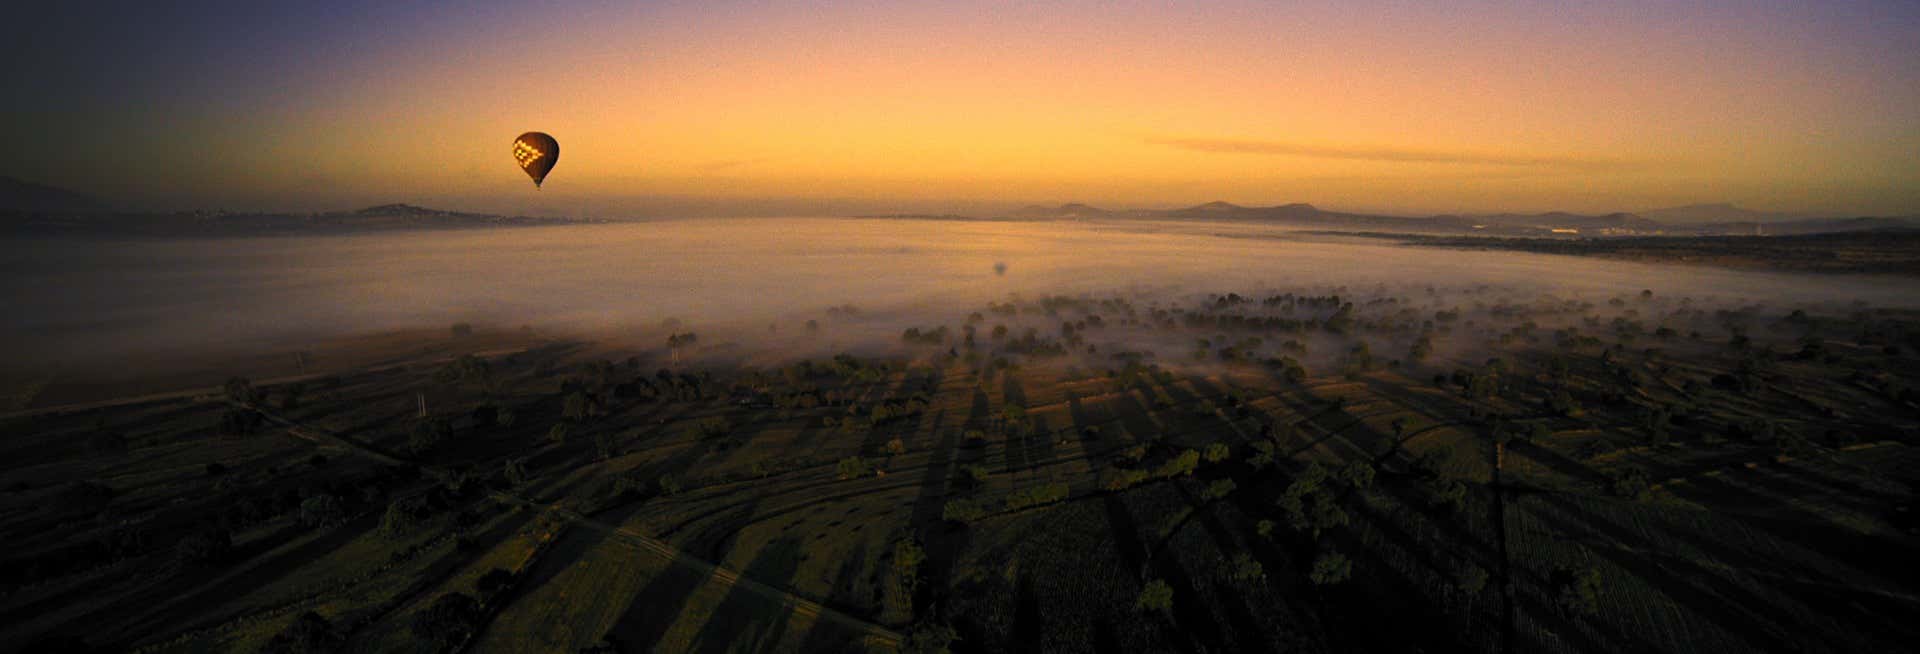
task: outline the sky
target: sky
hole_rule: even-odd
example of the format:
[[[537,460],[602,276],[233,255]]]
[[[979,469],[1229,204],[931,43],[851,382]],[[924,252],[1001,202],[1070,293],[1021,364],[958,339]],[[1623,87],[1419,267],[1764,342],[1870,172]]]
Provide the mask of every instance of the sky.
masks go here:
[[[1219,200],[1251,205],[1309,202],[1325,208],[1411,213],[1638,210],[1719,201],[1764,210],[1859,215],[1920,214],[1920,3],[1912,2],[1121,2],[357,2],[63,2],[11,9],[0,88],[7,140],[0,175],[89,192],[123,208],[319,210],[401,201],[477,210],[611,215],[657,211],[973,210],[1074,201],[1121,207],[1175,207]],[[511,140],[529,129],[552,133],[563,145],[560,162],[540,191],[513,165]]]

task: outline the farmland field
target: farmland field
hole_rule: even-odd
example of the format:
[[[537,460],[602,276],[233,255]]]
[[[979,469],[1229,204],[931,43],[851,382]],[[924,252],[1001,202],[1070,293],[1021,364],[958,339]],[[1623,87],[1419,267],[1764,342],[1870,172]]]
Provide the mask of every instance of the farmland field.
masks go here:
[[[313,645],[364,652],[923,651],[939,642],[957,651],[1889,651],[1916,637],[1920,581],[1911,571],[1920,311],[1844,298],[1759,301],[1735,294],[1648,289],[1547,291],[1528,284],[1248,284],[1239,288],[1139,287],[1057,294],[1009,293],[949,309],[828,306],[763,323],[668,321],[589,339],[579,331],[467,324],[328,343],[318,370],[241,357],[222,385],[176,393],[133,379],[104,390],[61,381],[24,383],[0,429],[0,527],[8,536],[0,640],[24,651],[287,651]]]

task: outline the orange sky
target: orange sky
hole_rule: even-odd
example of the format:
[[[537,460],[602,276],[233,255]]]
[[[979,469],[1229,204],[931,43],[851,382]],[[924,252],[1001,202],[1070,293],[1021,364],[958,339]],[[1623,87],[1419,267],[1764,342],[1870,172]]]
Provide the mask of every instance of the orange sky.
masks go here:
[[[621,202],[655,196],[720,198],[854,198],[873,204],[1081,202],[1160,207],[1223,199],[1249,205],[1301,201],[1337,208],[1419,212],[1570,209],[1603,212],[1726,200],[1761,209],[1868,214],[1920,213],[1920,12],[1911,3],[1843,3],[1813,7],[1745,2],[1704,9],[1672,3],[1574,8],[1516,3],[1425,9],[1422,3],[1343,3],[1324,6],[1212,3],[1196,10],[1127,4],[874,4],[699,3],[682,6],[469,6],[461,10],[348,6],[319,17],[297,7],[186,13],[177,24],[101,26],[99,17],[46,16],[80,37],[41,42],[49,73],[8,75],[7,87],[48,99],[36,107],[5,110],[27,147],[0,158],[0,174],[94,191],[125,203],[325,209],[362,202],[411,201],[552,213],[582,207],[618,214]],[[507,154],[513,135],[542,129],[562,141],[563,157],[542,191],[535,192]],[[98,49],[61,58],[59,48]]]

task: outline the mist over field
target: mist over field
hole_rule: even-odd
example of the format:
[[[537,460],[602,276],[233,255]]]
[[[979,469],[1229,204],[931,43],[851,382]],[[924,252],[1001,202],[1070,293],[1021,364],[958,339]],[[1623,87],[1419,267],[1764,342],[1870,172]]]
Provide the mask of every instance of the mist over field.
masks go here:
[[[824,351],[893,342],[903,326],[953,324],[988,301],[1049,295],[1115,294],[1148,301],[1211,293],[1307,292],[1395,287],[1492,285],[1510,291],[1599,298],[1650,289],[1669,296],[1760,298],[1776,303],[1864,301],[1877,306],[1916,304],[1903,279],[1872,276],[1825,276],[1635,263],[1509,252],[1420,249],[1357,239],[1310,238],[1271,228],[1233,224],[1110,222],[1013,222],[814,218],[768,218],[324,236],[193,239],[46,238],[5,242],[0,296],[7,297],[10,315],[0,328],[7,350],[4,366],[15,371],[82,370],[137,361],[296,348],[306,341],[399,329],[437,328],[460,322],[510,329],[527,326],[593,340],[654,334],[670,318],[692,329],[755,333],[755,346],[786,343]],[[857,307],[871,333],[851,327],[801,342],[801,323],[844,304]]]

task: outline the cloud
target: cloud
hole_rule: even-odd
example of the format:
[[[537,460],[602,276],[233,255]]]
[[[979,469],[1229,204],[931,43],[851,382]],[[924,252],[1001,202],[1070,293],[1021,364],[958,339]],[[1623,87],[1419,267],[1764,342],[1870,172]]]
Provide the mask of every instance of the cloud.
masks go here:
[[[777,160],[777,157],[757,157],[753,158],[715,161],[699,166],[700,170],[707,173],[718,173],[730,171],[738,168],[752,166]]]
[[[1244,139],[1198,138],[1147,138],[1146,143],[1205,153],[1289,156],[1398,163],[1427,163],[1506,166],[1590,170],[1611,170],[1637,167],[1639,162],[1614,158],[1583,155],[1550,155],[1496,154],[1466,151],[1434,150],[1379,146],[1319,145]]]

